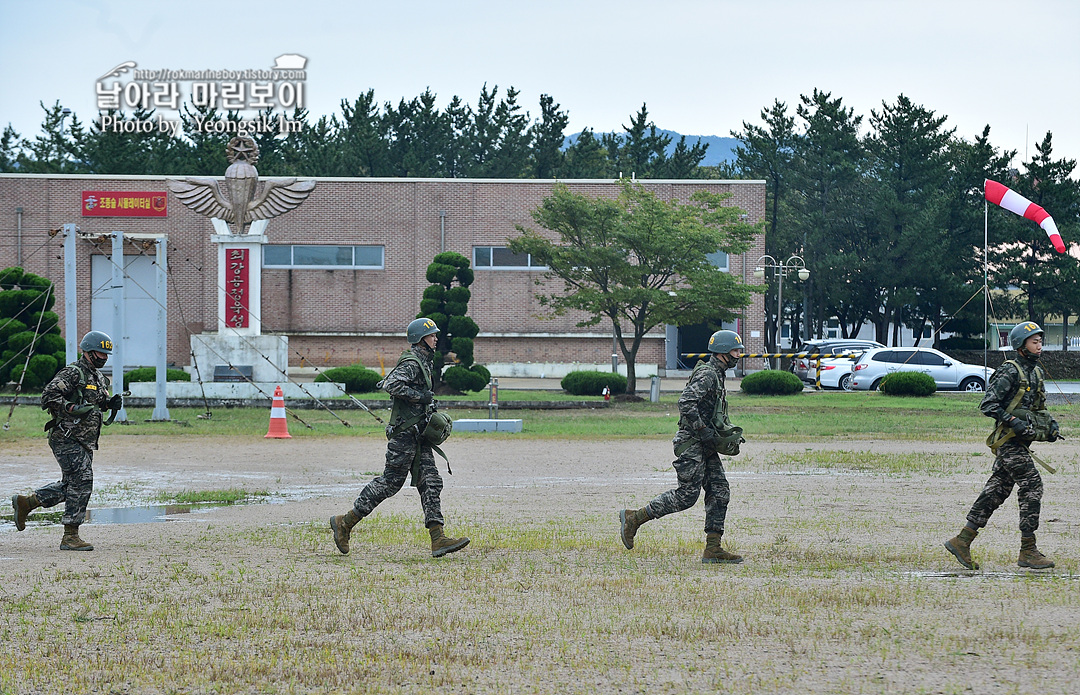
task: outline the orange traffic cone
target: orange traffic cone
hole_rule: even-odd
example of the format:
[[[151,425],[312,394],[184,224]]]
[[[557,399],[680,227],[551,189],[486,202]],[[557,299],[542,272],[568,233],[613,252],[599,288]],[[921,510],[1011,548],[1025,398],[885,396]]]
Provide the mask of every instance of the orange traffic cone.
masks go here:
[[[264,438],[291,438],[287,428],[286,412],[284,403],[283,392],[279,384],[273,395],[269,426],[268,432]]]

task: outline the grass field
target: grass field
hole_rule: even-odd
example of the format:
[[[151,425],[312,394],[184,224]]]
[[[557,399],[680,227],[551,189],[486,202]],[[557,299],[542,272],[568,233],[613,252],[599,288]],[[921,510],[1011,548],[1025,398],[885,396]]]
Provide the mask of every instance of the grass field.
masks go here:
[[[885,437],[895,439],[928,439],[964,441],[986,435],[987,419],[978,412],[979,394],[939,394],[926,398],[897,398],[875,393],[807,393],[783,397],[764,397],[733,393],[728,397],[733,420],[751,436],[792,441],[808,441],[825,437]],[[672,437],[678,422],[677,395],[665,394],[659,403],[617,403],[593,409],[557,410],[501,410],[501,418],[522,418],[527,422],[524,434],[493,436],[551,438]],[[214,408],[210,420],[198,419],[205,409],[169,408],[173,423],[147,422],[153,412],[147,408],[129,408],[127,424],[115,424],[104,433],[143,434],[168,433],[179,437],[246,434],[268,426],[269,411],[256,408]],[[293,437],[359,435],[382,436],[383,426],[369,414],[359,410],[297,410],[288,418],[290,433]],[[38,437],[49,415],[33,406],[16,407],[9,431],[0,431],[0,443]],[[1080,421],[1080,404],[1054,407],[1054,414],[1064,428]],[[473,410],[455,408],[449,411],[453,418],[487,417],[487,409]],[[521,391],[534,401],[563,395]],[[378,410],[378,415],[387,421],[388,410]],[[456,436],[476,436],[465,433]]]
[[[525,419],[524,435],[455,435],[447,444],[455,469],[443,495],[449,533],[470,535],[470,547],[440,560],[430,559],[415,490],[407,487],[357,526],[350,556],[335,551],[325,519],[344,510],[378,466],[385,439],[371,416],[350,410],[351,429],[324,413],[302,411],[315,430],[289,423],[294,440],[266,441],[267,411],[218,409],[210,421],[170,409],[189,426],[141,422],[150,412],[132,411],[133,425],[111,427],[94,462],[104,489],[118,495],[128,482],[156,501],[233,503],[168,523],[84,526],[94,553],[60,553],[55,522],[41,521],[19,534],[0,521],[0,695],[61,692],[126,693],[1074,693],[1080,674],[1080,450],[1070,433],[1080,433],[1073,405],[1053,409],[1069,441],[1043,446],[1064,469],[1046,480],[1039,545],[1058,562],[1052,571],[1017,569],[1016,502],[1010,498],[975,542],[982,572],[965,572],[940,545],[958,530],[991,465],[977,396],[954,394],[914,400],[867,394],[812,394],[772,400],[735,394],[730,410],[749,438],[743,455],[727,464],[733,493],[724,545],[747,556],[741,565],[703,566],[702,506],[644,525],[631,552],[617,542],[615,518],[620,506],[636,506],[674,485],[669,444],[676,423],[675,402],[620,404],[608,409],[503,413]],[[0,442],[8,466],[0,480],[57,474],[39,434],[42,412],[20,407]],[[308,497],[282,499],[281,491],[307,485]]]

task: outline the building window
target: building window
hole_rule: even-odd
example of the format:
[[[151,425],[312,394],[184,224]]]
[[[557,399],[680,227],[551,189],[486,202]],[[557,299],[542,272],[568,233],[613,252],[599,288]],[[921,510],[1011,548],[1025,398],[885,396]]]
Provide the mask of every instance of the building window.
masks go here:
[[[268,267],[291,268],[340,269],[348,268],[371,269],[384,269],[384,246],[327,246],[305,245],[264,245],[263,250],[263,266]]]
[[[523,253],[519,254],[511,252],[507,247],[498,247],[485,246],[481,247],[474,247],[473,260],[473,267],[479,269],[547,269],[547,267],[534,262],[529,254]]]
[[[729,269],[729,261],[728,254],[722,251],[718,251],[714,253],[707,254],[707,258],[711,264],[719,270],[727,272]]]

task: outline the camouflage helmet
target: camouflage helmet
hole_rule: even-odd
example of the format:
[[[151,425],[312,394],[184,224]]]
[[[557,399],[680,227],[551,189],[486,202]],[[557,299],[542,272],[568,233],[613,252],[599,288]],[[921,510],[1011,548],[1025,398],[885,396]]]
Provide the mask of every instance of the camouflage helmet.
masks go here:
[[[441,332],[440,330],[432,319],[428,318],[417,318],[408,324],[407,333],[407,339],[410,344],[414,344],[419,343],[425,336]]]
[[[738,333],[730,330],[718,330],[710,338],[707,351],[720,354],[727,354],[734,349],[743,349],[743,343]]]
[[[1043,330],[1036,323],[1029,321],[1017,325],[1010,331],[1009,338],[1012,349],[1019,350],[1028,338],[1034,335],[1041,334],[1045,335]]]
[[[85,334],[78,346],[82,352],[93,351],[108,355],[113,353],[113,343],[110,337],[103,332],[93,330]]]

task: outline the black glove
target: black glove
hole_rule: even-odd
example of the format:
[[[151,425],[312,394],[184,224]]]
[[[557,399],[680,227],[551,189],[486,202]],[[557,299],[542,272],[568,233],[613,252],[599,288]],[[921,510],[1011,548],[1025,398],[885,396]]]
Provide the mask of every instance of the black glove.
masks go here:
[[[1050,442],[1061,440],[1066,439],[1061,435],[1059,426],[1056,420],[1051,419],[1051,421],[1048,438]]]
[[[426,390],[421,396],[419,402],[423,405],[427,405],[431,403],[434,399],[434,392],[430,390]]]
[[[123,408],[123,397],[119,394],[114,394],[104,405],[104,410],[119,410]]]
[[[1005,422],[1006,425],[1011,428],[1017,437],[1032,439],[1035,434],[1034,428],[1025,420],[1023,420],[1014,416],[1010,416]]]
[[[94,404],[85,404],[78,406],[74,404],[69,404],[67,407],[67,412],[76,417],[83,417],[95,409]]]

